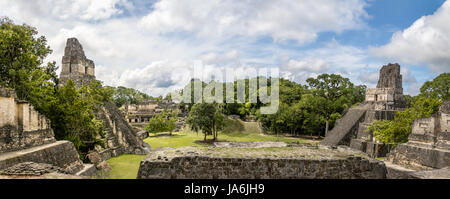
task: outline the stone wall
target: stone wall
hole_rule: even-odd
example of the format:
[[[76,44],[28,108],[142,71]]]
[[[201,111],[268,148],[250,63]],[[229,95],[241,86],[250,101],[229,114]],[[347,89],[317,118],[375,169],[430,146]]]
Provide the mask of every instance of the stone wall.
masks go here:
[[[66,173],[74,174],[84,168],[83,164],[79,158],[79,156],[72,142],[66,141],[58,141],[53,143],[12,152],[4,153],[0,154],[0,170],[5,169],[17,164],[25,162],[30,162],[50,164],[64,169]]]
[[[388,160],[395,164],[397,164],[409,168],[418,170],[425,169],[439,169],[450,166],[450,111],[449,107],[450,101],[444,101],[438,112],[431,117],[427,118],[416,119],[413,124],[412,133],[409,135],[408,142],[400,144],[389,154]]]
[[[26,162],[41,163],[53,165],[63,169],[66,173],[73,174],[79,171],[84,167],[73,143],[66,141],[56,141],[51,126],[50,121],[36,111],[31,104],[25,101],[18,100],[13,90],[0,87],[0,170],[6,169],[11,167],[16,168],[21,168],[21,166],[14,167],[14,165]]]
[[[176,157],[170,160],[164,159],[153,159],[147,158],[141,162],[137,178],[140,179],[381,179],[386,178],[386,169],[384,163],[376,160],[367,160],[357,157],[341,158],[320,160],[308,159],[283,159],[261,158],[225,158],[203,157]]]
[[[412,144],[400,144],[389,154],[389,158],[388,160],[395,164],[397,164],[411,169],[420,170],[425,169],[442,168],[450,166],[450,151],[430,148],[411,145]]]
[[[27,102],[19,100],[16,97],[14,91],[0,87],[0,152],[6,152],[19,150],[23,149],[55,142],[54,135],[50,125],[50,121],[40,114]]]

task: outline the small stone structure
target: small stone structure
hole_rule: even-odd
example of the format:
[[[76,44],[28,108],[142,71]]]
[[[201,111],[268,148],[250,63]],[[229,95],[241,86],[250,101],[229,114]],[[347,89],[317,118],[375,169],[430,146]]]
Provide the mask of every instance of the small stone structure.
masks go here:
[[[370,132],[367,132],[367,128],[374,120],[393,120],[395,113],[404,109],[405,107],[405,102],[403,98],[402,80],[402,76],[400,73],[400,65],[396,64],[389,64],[382,67],[380,71],[380,77],[376,88],[370,88],[366,90],[366,100],[359,107],[351,108],[344,116],[344,117],[337,121],[335,126],[321,143],[323,145],[333,146],[342,145],[346,145],[366,153],[373,157],[385,156],[390,150],[390,145],[384,145],[376,141]]]
[[[121,111],[111,102],[107,102],[97,108],[99,111],[95,113],[96,118],[103,121],[105,125],[105,129],[106,137],[104,139],[106,145],[104,148],[97,144],[96,149],[104,160],[126,153],[135,154],[145,154],[149,152],[150,146],[137,136],[137,134],[126,121]],[[62,70],[60,75],[61,83],[64,84],[70,79],[76,84],[77,88],[90,83],[91,81],[95,80],[95,66],[93,61],[86,58],[82,46],[76,38],[69,38],[66,44],[65,53],[62,59]]]
[[[20,163],[27,162],[42,163],[54,165],[62,169],[67,173],[74,174],[82,170],[84,166],[80,159],[73,143],[66,141],[55,141],[54,134],[51,128],[50,121],[36,111],[31,104],[25,101],[18,100],[13,90],[4,88],[0,88],[0,170],[6,169]]]
[[[241,149],[237,149],[231,157],[225,157],[226,151],[221,150],[213,154],[209,154],[199,151],[187,151],[184,153],[180,151],[185,149],[174,149],[167,151],[154,152],[141,162],[137,178],[140,179],[381,179],[386,178],[386,169],[383,162],[356,155],[339,153],[335,150],[315,149],[311,149],[300,147],[292,147],[279,150],[292,150],[286,153],[283,151],[270,155],[266,155],[264,151],[259,156],[254,154],[250,157],[241,157],[245,152]],[[311,154],[319,154],[321,153],[328,157],[320,157]]]
[[[145,127],[149,120],[154,117],[154,115],[162,112],[165,110],[179,110],[178,120],[176,124],[176,131],[180,130],[185,127],[186,121],[187,113],[182,111],[179,108],[179,104],[176,103],[170,100],[164,100],[157,102],[154,100],[148,100],[137,105],[128,103],[124,104],[121,108],[125,115],[126,121],[134,128],[139,131],[145,131]]]
[[[450,167],[450,101],[444,101],[440,107],[439,112],[430,117],[418,119],[414,121],[412,130],[407,143],[399,144],[388,156],[388,160],[395,164],[414,170],[424,170],[441,169],[446,167]]]

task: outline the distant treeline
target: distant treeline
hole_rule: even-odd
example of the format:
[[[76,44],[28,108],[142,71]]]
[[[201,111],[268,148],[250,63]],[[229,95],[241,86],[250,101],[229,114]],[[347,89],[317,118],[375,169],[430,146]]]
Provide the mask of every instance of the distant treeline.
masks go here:
[[[348,78],[333,74],[323,74],[315,78],[311,78],[307,80],[307,85],[303,85],[286,79],[279,79],[279,111],[275,114],[265,115],[260,113],[260,108],[268,105],[263,103],[259,100],[255,103],[249,103],[249,82],[255,79],[259,80],[266,77],[256,77],[252,79],[245,79],[245,103],[237,103],[237,90],[238,80],[234,82],[234,95],[235,103],[219,103],[222,112],[226,115],[238,115],[243,119],[256,119],[262,123],[264,128],[270,132],[277,133],[289,133],[297,135],[302,134],[324,135],[327,124],[330,130],[334,125],[335,121],[340,118],[345,111],[353,105],[360,103],[364,100],[366,85],[355,86]],[[182,103],[180,107],[186,107],[189,112],[193,103]],[[267,77],[267,90],[270,91],[272,79]],[[226,100],[226,83],[223,83],[223,95]],[[204,89],[208,85],[208,83],[200,82]],[[190,83],[193,89],[194,82],[199,80],[192,80]],[[191,97],[194,102],[194,91],[192,90]],[[257,92],[261,89],[258,85]],[[216,91],[213,88],[212,93]]]

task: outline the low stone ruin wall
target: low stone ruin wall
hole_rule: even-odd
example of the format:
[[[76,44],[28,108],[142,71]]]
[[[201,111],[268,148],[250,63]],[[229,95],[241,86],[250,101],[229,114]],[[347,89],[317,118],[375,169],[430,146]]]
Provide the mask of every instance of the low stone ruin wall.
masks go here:
[[[58,141],[54,143],[13,152],[5,153],[0,154],[0,170],[8,168],[20,163],[27,162],[31,162],[49,164],[56,166],[63,169],[66,173],[70,174],[74,174],[78,172],[84,168],[83,164],[79,158],[79,156],[72,142],[66,141]]]
[[[394,163],[400,165],[404,166],[408,168],[418,169],[437,168],[442,168],[450,166],[450,151],[442,149],[432,148],[428,148],[417,146],[410,144],[399,144],[392,153],[389,154],[388,159]]]
[[[47,129],[32,131],[19,131],[16,126],[7,125],[0,128],[0,153],[4,153],[7,152],[20,150],[32,147],[39,146],[46,144],[49,144],[55,142],[54,135],[52,129]]]
[[[170,160],[164,158],[158,159],[145,158],[141,163],[137,178],[140,179],[382,179],[386,178],[386,169],[383,162],[375,160],[366,160],[359,157],[354,157],[317,160],[319,159],[299,159],[245,158],[223,158],[192,156],[193,157],[185,156],[181,157],[176,157]]]

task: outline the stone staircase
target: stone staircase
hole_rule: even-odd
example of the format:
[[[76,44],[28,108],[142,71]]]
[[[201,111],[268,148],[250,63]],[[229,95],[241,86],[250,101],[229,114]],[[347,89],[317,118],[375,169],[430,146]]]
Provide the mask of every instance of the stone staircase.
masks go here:
[[[366,110],[362,106],[360,107],[351,109],[345,114],[343,118],[339,119],[336,123],[335,127],[332,129],[321,143],[321,145],[331,146],[344,145],[348,145],[354,133],[356,137],[356,133],[358,129],[359,123],[363,121],[365,116]]]

